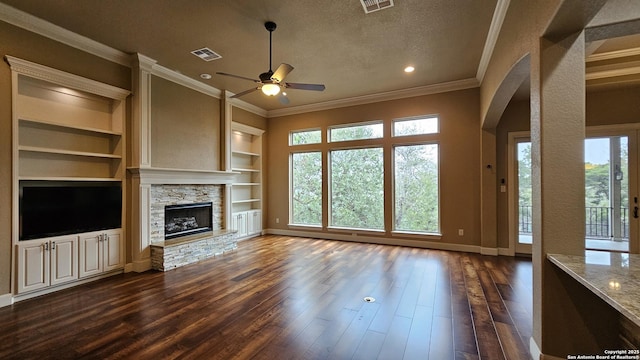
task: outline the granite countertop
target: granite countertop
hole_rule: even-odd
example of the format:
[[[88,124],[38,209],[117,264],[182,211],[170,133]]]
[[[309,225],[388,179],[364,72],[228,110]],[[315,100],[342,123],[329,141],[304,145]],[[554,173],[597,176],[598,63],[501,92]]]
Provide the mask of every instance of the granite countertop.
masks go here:
[[[586,251],[584,256],[553,254],[548,254],[547,257],[550,261],[600,297],[638,326],[640,326],[640,255],[633,254],[593,251]]]

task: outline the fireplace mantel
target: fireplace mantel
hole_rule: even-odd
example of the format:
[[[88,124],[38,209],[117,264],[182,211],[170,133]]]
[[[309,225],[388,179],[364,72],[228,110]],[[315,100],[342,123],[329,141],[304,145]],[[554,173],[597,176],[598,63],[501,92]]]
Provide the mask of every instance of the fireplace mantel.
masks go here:
[[[135,178],[139,179],[141,185],[168,184],[231,184],[238,172],[228,171],[218,171],[202,170],[184,169],[162,168],[126,168]]]

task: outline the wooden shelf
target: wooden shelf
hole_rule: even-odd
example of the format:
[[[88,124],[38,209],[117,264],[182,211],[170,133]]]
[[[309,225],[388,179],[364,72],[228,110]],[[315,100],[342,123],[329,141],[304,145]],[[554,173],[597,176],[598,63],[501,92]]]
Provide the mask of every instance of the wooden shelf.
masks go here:
[[[19,146],[18,149],[20,151],[35,152],[42,153],[55,154],[75,156],[90,157],[106,158],[115,159],[121,159],[122,157],[121,155],[101,153],[87,152],[58,149],[40,147],[28,146]]]
[[[232,168],[232,171],[243,172],[259,172],[261,171],[257,169],[239,168]]]
[[[236,200],[232,201],[233,204],[237,204],[248,203],[258,202],[262,200],[258,199],[246,199],[244,200]]]
[[[260,157],[260,154],[251,152],[242,151],[238,151],[234,150],[233,152],[232,150],[232,154],[243,155],[249,156]]]
[[[24,117],[19,119],[20,122],[39,124],[66,129],[78,130],[93,133],[105,134],[109,135],[120,136],[123,134],[122,133],[108,130],[90,127],[84,126],[78,126],[60,123],[56,122],[37,119],[25,118]]]

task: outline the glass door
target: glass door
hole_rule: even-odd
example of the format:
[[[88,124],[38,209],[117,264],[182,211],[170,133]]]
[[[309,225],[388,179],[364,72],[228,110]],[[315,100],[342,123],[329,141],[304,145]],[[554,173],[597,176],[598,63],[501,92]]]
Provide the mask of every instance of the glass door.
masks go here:
[[[589,250],[600,250],[620,252],[629,252],[630,228],[630,216],[633,216],[633,207],[630,201],[629,174],[629,135],[609,135],[607,136],[589,136],[585,141],[585,248]]]
[[[509,196],[509,224],[510,252],[520,254],[531,254],[531,250],[533,238],[532,204],[531,163],[531,144],[528,132],[515,132],[509,134],[509,168],[508,172]]]
[[[585,248],[589,250],[640,253],[640,241],[638,237],[638,219],[640,215],[640,196],[638,192],[638,154],[640,150],[637,144],[640,130],[610,130],[604,127],[587,129],[587,136],[584,145],[585,187]],[[509,171],[509,225],[510,249],[512,253],[531,254],[532,234],[531,144],[528,132],[509,133]]]

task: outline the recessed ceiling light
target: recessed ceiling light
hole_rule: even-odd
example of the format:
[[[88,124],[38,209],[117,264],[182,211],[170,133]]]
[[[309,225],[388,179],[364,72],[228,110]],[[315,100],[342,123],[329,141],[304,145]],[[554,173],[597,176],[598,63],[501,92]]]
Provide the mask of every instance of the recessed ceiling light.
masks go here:
[[[404,72],[409,73],[413,72],[416,69],[412,66],[407,66],[406,68],[405,66]]]
[[[203,79],[208,80],[212,78],[212,75],[211,75],[207,73],[202,73],[204,74],[200,74],[200,77]]]

